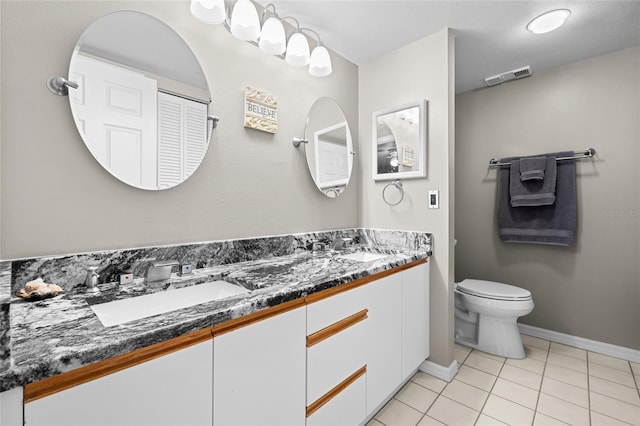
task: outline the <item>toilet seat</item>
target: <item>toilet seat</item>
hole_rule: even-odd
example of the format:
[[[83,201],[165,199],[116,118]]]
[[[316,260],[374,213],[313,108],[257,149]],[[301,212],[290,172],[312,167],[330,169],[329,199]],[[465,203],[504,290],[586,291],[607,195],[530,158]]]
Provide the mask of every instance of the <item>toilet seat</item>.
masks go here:
[[[531,293],[528,290],[506,284],[490,281],[471,279],[466,279],[456,285],[456,290],[469,295],[479,297],[490,299],[506,301],[526,301],[532,299]]]

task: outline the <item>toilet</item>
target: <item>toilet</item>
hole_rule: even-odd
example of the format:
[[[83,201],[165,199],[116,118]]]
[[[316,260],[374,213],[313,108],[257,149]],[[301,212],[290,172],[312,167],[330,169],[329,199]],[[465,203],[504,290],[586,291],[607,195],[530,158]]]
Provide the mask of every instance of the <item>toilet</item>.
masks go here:
[[[455,341],[459,344],[504,357],[521,359],[526,357],[520,334],[517,325],[517,319],[530,313],[534,307],[531,293],[527,290],[514,286],[496,282],[472,279],[466,279],[456,285],[454,290],[455,302]]]

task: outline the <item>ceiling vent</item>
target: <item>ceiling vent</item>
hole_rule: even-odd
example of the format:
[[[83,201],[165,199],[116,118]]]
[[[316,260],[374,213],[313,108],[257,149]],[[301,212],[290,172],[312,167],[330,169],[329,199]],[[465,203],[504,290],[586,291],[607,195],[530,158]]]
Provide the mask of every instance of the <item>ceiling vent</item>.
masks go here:
[[[521,68],[509,71],[493,76],[485,78],[485,81],[488,86],[494,86],[502,83],[506,81],[527,77],[531,75],[530,69],[529,65]]]

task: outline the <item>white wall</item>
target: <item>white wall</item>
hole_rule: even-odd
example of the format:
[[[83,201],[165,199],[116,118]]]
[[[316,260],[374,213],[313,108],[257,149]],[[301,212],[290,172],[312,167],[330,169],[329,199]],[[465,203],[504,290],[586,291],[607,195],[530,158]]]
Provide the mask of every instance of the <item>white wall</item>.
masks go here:
[[[521,319],[523,323],[568,334],[640,350],[640,194],[640,46],[617,52],[534,74],[528,78],[458,95],[456,102],[456,207],[456,231],[458,242],[456,253],[456,281],[470,277],[506,282],[532,291],[535,311]],[[569,247],[502,243],[497,236],[495,205],[496,171],[487,169],[489,158],[583,149],[594,147],[598,153],[596,159],[576,161],[577,181],[578,222],[575,246]]]
[[[326,78],[311,77],[305,69],[289,67],[284,61],[264,54],[252,45],[236,40],[221,26],[209,26],[197,21],[189,14],[189,1],[151,1],[147,2],[113,1],[0,1],[2,33],[1,48],[1,119],[3,124],[0,135],[2,150],[1,166],[0,253],[4,259],[269,235],[358,226],[358,165],[355,166],[353,182],[339,199],[329,199],[317,190],[308,172],[303,149],[292,148],[291,139],[302,136],[307,112],[317,97],[330,96],[339,103],[351,125],[354,142],[358,141],[357,67],[332,52],[333,74]],[[144,11],[167,23],[181,35],[199,59],[211,87],[215,115],[221,118],[208,153],[198,171],[186,182],[170,190],[155,192],[138,190],[121,183],[98,165],[84,145],[75,127],[67,97],[54,96],[46,88],[47,77],[54,75],[67,76],[72,51],[83,30],[95,20],[107,13],[123,9]],[[243,127],[243,93],[248,84],[278,97],[279,131],[275,136]]]
[[[372,158],[371,150],[376,146],[372,141],[372,113],[422,99],[428,100],[427,127],[427,178],[404,180],[405,198],[400,205],[392,207],[385,204],[382,198],[382,190],[390,181],[373,182],[372,177],[372,165],[364,160],[362,165],[361,224],[365,227],[422,231],[431,232],[434,237],[434,256],[430,258],[431,266],[431,360],[447,367],[453,360],[453,316],[452,312],[453,256],[453,233],[454,109],[454,43],[452,31],[444,30],[359,66],[360,99],[359,104],[362,159]],[[440,209],[427,209],[427,194],[430,189],[440,190]]]

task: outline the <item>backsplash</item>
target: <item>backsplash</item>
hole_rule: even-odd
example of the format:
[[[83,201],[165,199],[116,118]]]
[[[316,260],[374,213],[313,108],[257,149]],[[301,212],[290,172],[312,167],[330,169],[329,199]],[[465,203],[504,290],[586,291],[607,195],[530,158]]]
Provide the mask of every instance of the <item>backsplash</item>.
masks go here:
[[[86,253],[57,257],[46,257],[18,260],[8,262],[11,268],[10,292],[8,298],[30,281],[40,277],[46,282],[59,285],[67,292],[79,287],[84,287],[88,267],[93,266],[98,267],[99,283],[117,282],[121,273],[132,273],[136,277],[142,277],[150,261],[175,260],[198,268],[235,263],[269,257],[283,256],[310,249],[313,241],[330,241],[338,237],[352,237],[355,244],[383,249],[387,247],[400,247],[411,249],[431,245],[431,234],[419,232],[365,229],[344,229],[337,230],[278,236],[254,238],[124,250]],[[6,290],[2,290],[1,295],[6,294]]]

